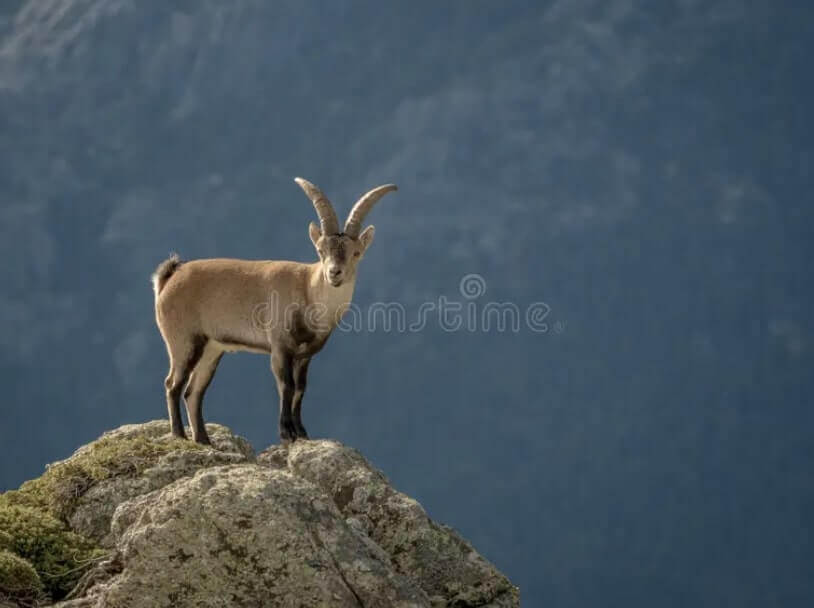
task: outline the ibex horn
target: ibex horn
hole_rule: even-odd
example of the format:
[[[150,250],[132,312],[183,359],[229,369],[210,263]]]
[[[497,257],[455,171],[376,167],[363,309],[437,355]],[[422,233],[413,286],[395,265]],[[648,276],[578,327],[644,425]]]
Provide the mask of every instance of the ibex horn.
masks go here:
[[[397,190],[397,186],[393,184],[385,184],[377,187],[364,194],[355,204],[349,214],[344,227],[344,232],[349,236],[353,238],[358,238],[364,220],[366,216],[378,200],[387,193],[393,191]]]
[[[322,235],[335,235],[339,233],[339,225],[337,217],[332,205],[328,199],[318,187],[303,178],[297,177],[294,179],[312,202],[320,221]]]

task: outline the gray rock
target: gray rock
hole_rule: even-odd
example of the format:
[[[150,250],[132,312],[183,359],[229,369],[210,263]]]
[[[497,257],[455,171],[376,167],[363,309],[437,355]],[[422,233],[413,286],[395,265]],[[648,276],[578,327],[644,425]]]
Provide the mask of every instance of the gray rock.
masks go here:
[[[288,472],[248,464],[213,468],[121,505],[115,513],[112,529],[124,571],[99,588],[99,606],[126,605],[133,607],[242,605],[249,606],[430,606],[427,596],[407,577],[396,573],[389,562],[374,552],[347,526],[340,512],[317,486]]]
[[[130,499],[151,492],[181,478],[191,476],[198,470],[215,466],[254,461],[254,450],[246,440],[231,433],[229,429],[221,425],[206,424],[213,448],[191,451],[173,451],[159,457],[157,463],[136,477],[115,477],[98,482],[80,497],[72,513],[68,518],[68,523],[73,530],[97,542],[104,547],[110,547],[112,543],[109,533],[111,519],[117,506]],[[101,438],[114,439],[129,439],[142,436],[161,442],[171,440],[169,423],[164,421],[153,421],[143,424],[126,425],[104,434]],[[78,449],[71,458],[78,456],[90,449],[90,445]]]
[[[138,437],[143,437],[167,441],[171,439],[169,422],[165,420],[155,420],[144,423],[123,425],[113,430],[105,432],[99,439],[132,439]],[[254,460],[255,456],[254,450],[250,443],[245,439],[232,433],[230,429],[220,424],[208,423],[206,426],[213,448],[219,451],[242,454],[246,460]],[[77,449],[72,456],[73,457],[83,453],[91,448],[93,444],[88,444]],[[186,431],[188,436],[191,436],[191,430],[187,426]]]
[[[299,441],[289,446],[273,446],[256,458],[226,428],[211,426],[210,435],[220,434],[218,445],[228,451],[178,451],[165,454],[157,465],[135,478],[111,479],[95,488],[99,494],[85,498],[76,529],[92,529],[112,549],[109,559],[88,572],[62,608],[263,606],[298,607],[362,606],[372,608],[519,606],[518,590],[454,531],[431,520],[417,502],[392,488],[383,474],[371,466],[358,452],[333,441]],[[124,438],[130,433],[159,433],[157,422],[115,430]],[[94,508],[103,514],[94,519]]]
[[[285,451],[287,468],[295,475],[309,480],[321,487],[332,499],[352,528],[367,537],[388,555],[397,572],[406,573],[427,593],[435,606],[519,606],[519,591],[491,564],[476,552],[472,546],[451,528],[433,522],[418,502],[394,489],[383,474],[368,463],[359,452],[334,441],[298,441],[287,448],[273,448],[258,456],[258,462],[280,461]]]

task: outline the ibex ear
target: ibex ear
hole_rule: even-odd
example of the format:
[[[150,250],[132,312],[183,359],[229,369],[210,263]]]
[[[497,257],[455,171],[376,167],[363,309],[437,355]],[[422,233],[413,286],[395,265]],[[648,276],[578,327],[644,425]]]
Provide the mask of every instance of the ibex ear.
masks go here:
[[[321,233],[320,229],[315,222],[311,222],[309,225],[309,235],[311,240],[315,247],[317,246],[317,240],[321,237]]]
[[[368,248],[373,241],[375,230],[374,226],[371,225],[364,229],[360,235],[359,240],[363,246],[365,250]]]

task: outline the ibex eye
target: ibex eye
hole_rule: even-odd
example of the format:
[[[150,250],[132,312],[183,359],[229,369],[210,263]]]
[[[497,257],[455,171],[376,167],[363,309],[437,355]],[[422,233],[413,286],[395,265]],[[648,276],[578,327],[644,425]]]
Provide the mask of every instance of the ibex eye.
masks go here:
[[[359,257],[361,255],[360,252],[356,251],[358,252],[354,252],[354,257]]]

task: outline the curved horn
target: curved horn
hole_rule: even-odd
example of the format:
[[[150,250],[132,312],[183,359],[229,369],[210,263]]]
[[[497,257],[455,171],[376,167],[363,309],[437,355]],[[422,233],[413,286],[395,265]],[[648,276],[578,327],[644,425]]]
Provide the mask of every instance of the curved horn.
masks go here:
[[[339,233],[339,225],[337,217],[332,205],[328,199],[320,189],[308,181],[296,176],[295,181],[302,189],[312,202],[320,221],[321,227],[321,231],[323,235],[334,235]]]
[[[353,238],[358,238],[362,224],[366,216],[378,200],[387,193],[398,189],[395,184],[385,184],[377,187],[364,194],[355,204],[349,214],[344,227],[344,232]]]

